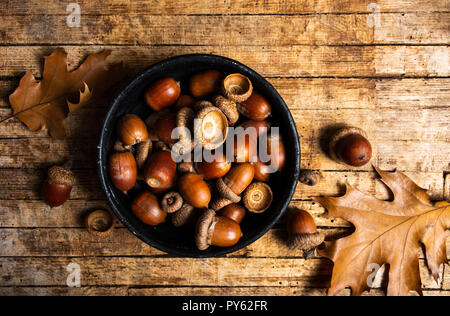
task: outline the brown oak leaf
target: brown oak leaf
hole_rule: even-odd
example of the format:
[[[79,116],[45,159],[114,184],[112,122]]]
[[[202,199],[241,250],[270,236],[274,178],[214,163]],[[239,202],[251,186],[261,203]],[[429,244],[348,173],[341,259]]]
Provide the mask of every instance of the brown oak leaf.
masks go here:
[[[440,264],[447,264],[446,240],[450,226],[450,203],[443,201],[433,204],[427,194],[427,190],[421,188],[405,175],[398,171],[392,173],[376,169],[382,180],[392,191],[394,195],[394,201],[383,201],[359,191],[347,184],[347,191],[343,197],[319,197],[313,198],[327,209],[330,216],[342,218],[352,223],[355,227],[355,232],[349,236],[327,243],[319,253],[334,262],[331,284],[327,295],[335,295],[345,288],[350,287],[353,295],[359,295],[370,288],[368,280],[369,276],[373,271],[369,266],[387,264],[389,268],[387,295],[408,295],[409,291],[415,291],[422,295],[418,256],[423,245],[425,250],[427,264],[434,278],[438,279]]]
[[[8,97],[15,116],[33,131],[47,129],[52,137],[60,138],[65,136],[64,120],[71,112],[84,106],[102,93],[108,88],[123,78],[123,68],[121,63],[111,65],[108,69],[106,65],[106,59],[112,51],[106,50],[97,54],[91,54],[86,59],[76,70],[69,72],[67,68],[67,54],[63,48],[56,48],[50,56],[45,57],[45,61],[42,80],[37,81],[31,71],[26,72],[15,91]],[[68,98],[78,95],[79,101],[72,103]]]

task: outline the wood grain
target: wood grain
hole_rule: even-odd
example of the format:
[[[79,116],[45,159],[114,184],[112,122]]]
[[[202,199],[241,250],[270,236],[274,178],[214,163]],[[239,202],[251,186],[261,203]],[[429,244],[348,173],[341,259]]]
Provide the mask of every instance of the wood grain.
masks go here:
[[[314,188],[299,184],[289,208],[307,209],[313,216],[320,230],[331,239],[351,233],[352,225],[341,219],[327,218],[323,207],[310,200],[315,195],[342,195],[345,181],[381,199],[392,199],[392,194],[377,178],[370,165],[355,171],[335,163],[327,155],[325,145],[331,130],[345,123],[363,127],[368,133],[374,149],[372,164],[390,171],[397,166],[421,186],[431,190],[433,200],[450,199],[450,124],[450,49],[449,45],[450,11],[448,0],[378,0],[380,27],[371,27],[368,23],[373,13],[367,2],[356,0],[282,0],[176,0],[157,1],[149,0],[75,1],[81,5],[81,28],[70,28],[66,26],[67,1],[0,0],[0,119],[11,114],[7,96],[14,90],[25,71],[30,70],[37,76],[41,76],[43,57],[50,54],[55,47],[63,46],[68,53],[68,69],[73,70],[89,54],[105,49],[113,49],[109,62],[125,61],[129,78],[156,62],[177,55],[191,53],[211,53],[233,58],[247,65],[268,79],[285,99],[296,121],[302,148],[302,168],[321,170],[325,178]],[[98,208],[109,208],[99,184],[95,160],[98,132],[85,126],[100,126],[115,90],[110,96],[90,107],[73,114],[66,122],[68,139],[54,141],[44,132],[31,132],[14,118],[0,124],[0,295],[321,295],[325,295],[333,266],[328,260],[317,258],[306,261],[286,246],[285,217],[258,241],[239,251],[222,258],[206,259],[175,258],[148,246],[135,237],[118,221],[110,238],[100,239],[87,233],[83,221],[88,211]],[[70,200],[60,207],[51,209],[40,200],[40,189],[48,167],[69,157],[73,158],[77,181]],[[442,266],[438,284],[433,280],[420,253],[420,270],[425,295],[450,296],[450,266]],[[82,288],[66,288],[67,265],[72,262],[80,263],[82,271]],[[386,283],[386,270],[382,267],[375,280],[375,289],[364,295],[383,295],[380,287]],[[447,257],[450,250],[450,240],[447,238]],[[350,295],[347,288],[340,295]]]
[[[141,0],[120,0],[104,2],[79,0],[83,15],[96,15],[129,14],[137,15],[152,14],[170,15],[175,14],[227,14],[300,14],[323,13],[341,13],[372,12],[368,7],[367,3],[356,0],[348,0],[340,1],[326,0],[310,1],[302,0],[293,2],[289,1],[267,0],[263,1],[253,0],[186,0],[182,1],[170,0],[163,1]],[[61,0],[53,1],[43,6],[40,0],[29,0],[25,3],[19,0],[5,0],[0,3],[0,11],[3,15],[26,14],[52,14],[67,15],[66,7],[68,2]],[[403,0],[392,1],[386,0],[373,1],[380,7],[380,12],[449,12],[448,3],[444,0],[423,0],[419,1]]]
[[[3,22],[0,28],[0,44],[52,44],[56,43],[75,44],[98,44],[107,43],[112,44],[157,45],[244,45],[248,46],[271,45],[281,46],[288,45],[325,45],[378,44],[448,44],[449,13],[443,11],[437,13],[390,13],[380,14],[381,26],[374,29],[367,24],[368,14],[310,15],[265,15],[209,16],[183,15],[177,16],[143,15],[139,16],[131,15],[84,16],[80,28],[67,28],[65,17],[50,15],[22,15],[18,16],[8,15],[3,17]],[[147,30],[152,30],[149,37]]]
[[[124,296],[128,295],[133,296],[281,296],[324,296],[326,293],[326,288],[283,287],[192,287],[154,287],[136,288],[125,286],[112,287],[104,286],[83,286],[79,288],[74,288],[54,286],[50,287],[0,287],[0,295],[5,296],[61,296],[59,295],[68,296],[93,295],[102,296]],[[450,296],[450,291],[423,289],[424,296]],[[384,296],[383,290],[379,289],[371,289],[371,292],[364,292],[362,296]],[[346,289],[337,296],[350,296],[350,290]],[[416,296],[416,292],[411,292],[410,295]]]
[[[90,256],[94,253],[97,257],[106,256],[165,256],[166,254],[144,243],[130,233],[128,229],[121,227],[115,229],[109,237],[103,239],[90,235],[86,229],[82,228],[46,228],[30,229],[0,228],[0,235],[3,246],[0,250],[0,257],[8,257],[31,256],[36,257],[59,256],[81,257]],[[285,228],[274,228],[255,242],[241,250],[226,256],[231,257],[262,258],[301,258],[303,253],[299,250],[292,250],[287,245],[288,237]],[[349,229],[327,227],[320,230],[326,235],[327,240],[335,239],[351,233]],[[450,256],[450,240],[448,240],[447,255]],[[423,251],[419,258],[424,258]]]
[[[107,60],[112,63],[124,61],[130,77],[150,65],[167,58],[182,54],[199,53],[208,53],[220,55],[235,59],[244,63],[266,77],[316,77],[320,76],[335,77],[378,77],[401,76],[450,76],[449,59],[450,48],[446,46],[297,46],[253,46],[241,45],[236,47],[227,45],[215,46],[208,45],[158,46],[145,47],[137,46],[110,46],[106,45],[84,46],[62,46],[68,53],[68,59],[69,69],[74,69],[88,54],[98,52],[104,49],[112,49],[112,54]],[[39,76],[42,69],[43,57],[49,55],[54,50],[55,46],[0,46],[0,57],[3,63],[0,72],[0,76],[20,76],[29,69]]]
[[[143,286],[168,286],[176,284],[178,286],[226,286],[231,287],[253,286],[314,287],[328,287],[331,274],[332,265],[330,261],[321,259],[311,259],[306,261],[302,259],[268,258],[219,258],[201,259],[179,258],[119,257],[79,257],[75,258],[57,257],[20,257],[12,258],[2,257],[0,261],[1,278],[3,286],[11,286],[15,285],[26,286],[65,286],[68,273],[65,268],[71,263],[79,263],[81,270],[81,284],[85,286],[102,285],[124,286],[128,285]],[[423,260],[420,260],[422,288],[440,290],[440,285],[436,284],[425,268]],[[382,284],[374,282],[374,287],[379,288]],[[22,281],[17,285],[17,279]]]

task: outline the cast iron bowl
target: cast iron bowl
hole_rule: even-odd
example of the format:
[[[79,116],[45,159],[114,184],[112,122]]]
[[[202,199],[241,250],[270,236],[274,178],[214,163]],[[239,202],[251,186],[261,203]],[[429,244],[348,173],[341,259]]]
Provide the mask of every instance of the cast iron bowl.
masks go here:
[[[279,219],[287,207],[295,190],[299,173],[300,149],[296,127],[288,107],[272,85],[256,72],[244,65],[234,60],[219,56],[206,54],[193,54],[174,57],[160,62],[149,67],[136,77],[115,97],[110,108],[105,117],[100,136],[98,155],[98,169],[102,187],[105,192],[110,205],[115,214],[132,233],[148,244],[162,251],[179,256],[192,257],[212,257],[222,255],[236,251],[252,243],[268,231]],[[185,88],[184,84],[190,76],[201,71],[215,69],[227,74],[232,73],[241,73],[249,77],[253,84],[255,90],[264,95],[272,105],[272,126],[279,126],[286,148],[286,162],[282,171],[272,176],[269,182],[274,194],[274,199],[270,208],[262,214],[254,214],[247,212],[241,226],[244,235],[235,246],[227,248],[211,247],[205,251],[200,251],[196,247],[192,230],[173,227],[169,218],[166,222],[154,227],[148,226],[140,222],[133,214],[130,207],[131,202],[138,193],[145,189],[145,182],[138,182],[133,190],[129,191],[127,195],[116,189],[112,183],[108,174],[108,159],[113,150],[113,145],[116,138],[115,131],[116,122],[119,118],[128,113],[134,113],[144,119],[151,113],[151,109],[146,105],[144,98],[144,92],[151,83],[160,78],[170,76],[181,82],[183,93]]]

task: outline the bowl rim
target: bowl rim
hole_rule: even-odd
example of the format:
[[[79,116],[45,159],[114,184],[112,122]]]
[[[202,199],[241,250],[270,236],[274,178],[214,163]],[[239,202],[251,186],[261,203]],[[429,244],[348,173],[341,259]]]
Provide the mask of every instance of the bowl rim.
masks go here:
[[[249,67],[233,59],[219,55],[211,54],[196,53],[194,54],[186,54],[170,57],[155,63],[147,67],[132,78],[118,91],[111,103],[101,125],[101,130],[99,134],[99,140],[97,148],[97,170],[102,189],[112,210],[117,217],[131,233],[152,247],[170,255],[175,255],[180,257],[203,258],[216,257],[235,252],[248,246],[266,234],[278,221],[284,213],[292,199],[298,183],[298,178],[300,170],[300,144],[296,125],[288,106],[273,85],[257,72]],[[271,92],[281,107],[287,118],[287,126],[293,135],[294,142],[290,144],[292,152],[292,178],[294,182],[290,187],[286,200],[282,202],[280,209],[276,215],[257,234],[246,240],[231,247],[223,248],[218,247],[213,251],[202,253],[192,253],[177,249],[168,249],[156,240],[147,236],[135,229],[131,224],[122,214],[112,199],[112,193],[110,188],[107,183],[108,172],[104,170],[104,166],[108,161],[103,161],[103,157],[105,150],[105,134],[107,130],[107,125],[116,109],[120,103],[121,96],[133,89],[147,73],[152,71],[156,68],[164,68],[164,65],[173,63],[180,59],[183,60],[192,58],[219,59],[228,64],[243,68],[263,83]]]

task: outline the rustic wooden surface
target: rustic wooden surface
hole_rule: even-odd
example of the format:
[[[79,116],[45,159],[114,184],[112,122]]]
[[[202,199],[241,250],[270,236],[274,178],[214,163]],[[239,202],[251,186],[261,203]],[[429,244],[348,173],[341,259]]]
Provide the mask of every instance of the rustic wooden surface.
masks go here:
[[[74,68],[88,54],[107,48],[114,49],[110,61],[123,60],[131,76],[154,62],[176,55],[195,52],[219,54],[239,60],[265,76],[278,90],[289,106],[296,121],[302,148],[302,168],[321,169],[325,180],[313,188],[299,184],[291,206],[304,208],[314,214],[319,228],[331,238],[348,233],[351,226],[346,221],[322,217],[324,210],[312,201],[311,197],[324,194],[339,195],[344,180],[382,199],[390,198],[391,194],[377,179],[371,167],[351,169],[333,162],[322,151],[319,140],[330,126],[345,123],[364,127],[368,133],[374,148],[373,164],[381,168],[402,170],[420,185],[431,190],[433,199],[450,199],[450,60],[450,4],[448,0],[299,0],[256,0],[76,1],[81,7],[81,28],[70,28],[66,25],[67,1],[5,0],[0,2],[0,119],[12,114],[7,98],[27,69],[40,76],[43,58],[59,45],[69,53],[69,67]],[[134,237],[120,223],[108,239],[94,238],[84,229],[82,219],[87,211],[107,205],[96,174],[95,159],[98,131],[85,126],[98,126],[109,104],[105,101],[73,114],[67,122],[68,139],[53,140],[43,132],[31,133],[15,118],[0,124],[0,295],[61,295],[324,295],[330,279],[332,264],[318,257],[306,261],[285,246],[284,218],[260,240],[240,251],[221,258],[205,259],[180,259],[155,250]],[[77,181],[70,200],[62,206],[51,210],[40,200],[39,189],[47,167],[68,157],[73,158]],[[420,259],[424,295],[450,295],[450,267],[442,267],[439,283],[435,282],[426,268],[424,259]],[[81,268],[81,288],[66,287],[68,263],[78,263]],[[367,22],[374,17],[368,3],[375,3],[380,10],[378,27]],[[379,271],[374,287],[380,288],[384,281],[384,271]],[[369,295],[382,295],[381,289],[374,289]],[[450,240],[446,245],[450,256]]]

